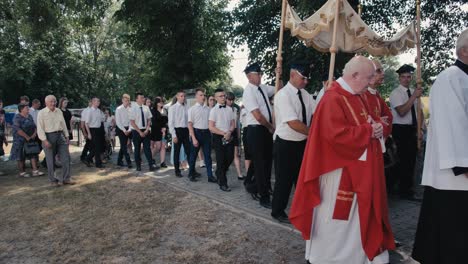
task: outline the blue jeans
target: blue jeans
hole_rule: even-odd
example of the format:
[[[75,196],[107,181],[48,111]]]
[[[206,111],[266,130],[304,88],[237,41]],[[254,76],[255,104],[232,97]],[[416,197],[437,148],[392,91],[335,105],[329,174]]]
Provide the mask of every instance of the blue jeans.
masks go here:
[[[190,168],[189,175],[193,175],[195,172],[195,164],[198,152],[202,147],[206,167],[207,171],[207,175],[209,178],[213,177],[212,169],[211,148],[211,134],[209,130],[198,129],[194,129],[195,136],[198,142],[198,147],[193,146],[193,144],[191,141],[190,148],[189,166]]]

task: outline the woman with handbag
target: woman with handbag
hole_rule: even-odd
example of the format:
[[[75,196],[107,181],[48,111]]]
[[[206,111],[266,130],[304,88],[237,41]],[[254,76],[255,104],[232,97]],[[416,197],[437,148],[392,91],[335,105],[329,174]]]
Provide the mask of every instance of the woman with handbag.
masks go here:
[[[25,171],[25,160],[30,159],[33,170],[32,177],[45,175],[37,169],[38,155],[40,151],[39,145],[36,140],[37,135],[36,126],[32,118],[29,114],[29,106],[25,104],[19,104],[18,109],[19,113],[14,116],[13,123],[13,143],[10,156],[11,161],[16,159],[19,171],[19,177],[29,177],[32,175]]]

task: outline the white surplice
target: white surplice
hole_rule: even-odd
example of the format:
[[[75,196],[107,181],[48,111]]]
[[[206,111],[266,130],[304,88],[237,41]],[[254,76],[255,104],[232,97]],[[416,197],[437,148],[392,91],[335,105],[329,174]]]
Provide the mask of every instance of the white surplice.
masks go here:
[[[389,252],[385,251],[379,255],[371,262],[367,257],[363,249],[361,240],[359,219],[357,199],[355,198],[352,205],[348,221],[332,219],[338,190],[342,173],[342,169],[338,169],[320,176],[320,192],[321,202],[318,206],[314,208],[311,233],[311,240],[306,241],[306,253],[305,257],[311,264],[342,264],[346,263],[361,264],[380,264],[389,263]]]
[[[468,167],[468,75],[456,66],[452,66],[439,74],[430,92],[430,117],[422,182],[422,185],[429,186],[442,190],[468,190],[468,180],[464,175],[454,176],[452,169],[454,167]]]

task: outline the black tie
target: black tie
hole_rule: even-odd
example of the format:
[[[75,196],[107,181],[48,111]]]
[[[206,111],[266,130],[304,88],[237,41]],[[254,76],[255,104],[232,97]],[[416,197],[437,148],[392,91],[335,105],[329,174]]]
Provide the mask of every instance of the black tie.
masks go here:
[[[219,105],[219,108],[226,108],[226,105]]]
[[[258,87],[258,89],[260,92],[264,100],[266,107],[268,111],[269,118],[269,122],[272,123],[272,117],[268,102],[265,95],[260,87]]]
[[[413,104],[411,108],[412,124],[414,126],[418,125],[417,124],[416,112],[414,104]],[[411,93],[409,87],[407,90],[408,98],[412,97],[411,96]]]
[[[301,104],[302,110],[302,122],[306,125],[307,125],[306,110],[306,108],[303,100],[301,91],[299,89],[298,93],[297,93]]]
[[[145,128],[146,127],[144,114],[142,106],[140,106],[141,114],[142,124],[142,128]]]

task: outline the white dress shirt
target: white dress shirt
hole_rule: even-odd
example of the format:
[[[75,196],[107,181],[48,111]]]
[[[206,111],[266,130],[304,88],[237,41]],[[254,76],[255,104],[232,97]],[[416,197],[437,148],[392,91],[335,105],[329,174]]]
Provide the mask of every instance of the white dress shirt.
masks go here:
[[[132,104],[131,108],[129,111],[129,120],[134,120],[136,125],[141,130],[145,130],[148,126],[149,121],[152,117],[152,114],[148,106],[144,105],[139,105],[137,103],[133,104]],[[145,123],[143,127],[142,118],[142,110],[143,112]],[[130,127],[131,130],[135,130],[131,125]]]
[[[409,99],[407,92],[408,88],[405,87],[401,85],[398,86],[398,87],[394,89],[390,95],[390,101],[391,109],[393,116],[393,124],[412,125],[412,114],[410,109],[403,117],[399,115],[397,111],[396,112],[396,107],[400,106],[406,103]],[[417,113],[418,106],[417,104],[417,100],[415,100],[413,105],[414,105],[416,112]],[[414,93],[414,89],[409,88],[412,95]],[[417,114],[416,115],[417,118]]]
[[[228,132],[230,130],[231,126],[231,121],[235,119],[234,118],[233,112],[231,107],[227,106],[227,105],[224,107],[218,104],[217,104],[210,110],[209,120],[215,122],[215,127],[220,130],[224,132]]]
[[[126,107],[123,105],[118,106],[115,113],[116,124],[119,129],[124,132],[129,131],[131,130],[130,125],[130,119],[129,117],[131,106]],[[128,127],[128,129],[125,129],[125,127]]]
[[[287,122],[297,120],[301,122],[303,121],[302,110],[302,106],[297,92],[301,93],[306,110],[306,126],[310,127],[311,118],[313,113],[315,110],[315,102],[311,95],[304,89],[298,89],[288,82],[275,96],[274,103],[276,127],[275,135],[279,136],[281,139],[291,141],[302,141],[307,139],[307,135],[305,135],[296,131],[289,126]]]
[[[86,115],[87,115],[85,123],[90,127],[88,128],[99,128],[105,120],[105,116],[103,112],[98,108],[91,107],[88,111]]]
[[[90,109],[90,107],[86,107],[88,108],[83,109],[81,113],[81,120],[79,121],[84,122],[85,122],[85,124],[88,117],[88,113]]]
[[[32,107],[31,107],[29,111],[29,113],[32,117],[34,122],[36,125],[37,127],[37,116],[39,111]]]
[[[168,108],[168,121],[169,131],[174,137],[178,136],[176,134],[175,128],[187,128],[188,126],[188,108],[187,104],[181,104],[177,102]]]
[[[247,127],[246,118],[247,114],[247,110],[245,108],[245,107],[241,109],[240,116],[240,121],[243,128],[246,127]]]
[[[269,114],[268,110],[269,108],[272,116],[273,114],[273,110],[271,106],[269,101],[269,97],[273,96],[275,91],[275,87],[271,86],[264,85],[260,85],[260,89],[261,88],[265,96],[266,100],[266,105],[265,100],[262,95],[258,89],[258,87],[250,83],[244,88],[243,98],[243,102],[244,106],[247,110],[246,123],[248,125],[258,125],[260,124],[255,118],[251,112],[257,109],[259,109],[268,122],[269,120]]]
[[[210,108],[208,106],[202,105],[197,102],[197,103],[188,109],[188,122],[192,123],[194,128],[199,129],[208,129],[208,121],[210,112]]]

